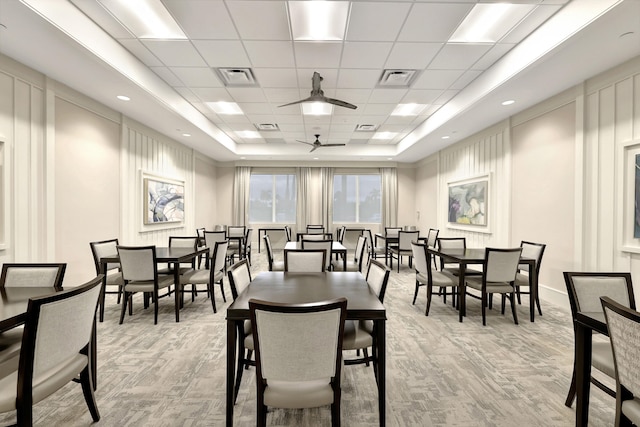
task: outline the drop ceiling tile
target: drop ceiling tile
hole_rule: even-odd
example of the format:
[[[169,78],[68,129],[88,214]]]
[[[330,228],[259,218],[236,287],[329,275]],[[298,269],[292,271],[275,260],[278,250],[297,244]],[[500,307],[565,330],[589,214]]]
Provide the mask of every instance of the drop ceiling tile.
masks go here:
[[[266,98],[261,88],[249,88],[231,87],[227,87],[227,90],[234,100],[239,103],[244,102],[267,102]]]
[[[338,68],[339,66],[342,49],[342,43],[332,42],[323,43],[303,42],[294,42],[295,61],[298,68]]]
[[[475,70],[486,70],[515,46],[516,45],[510,44],[504,44],[500,43],[495,45],[482,57],[474,64],[470,67]]]
[[[432,104],[444,90],[439,89],[430,90],[416,89],[410,89],[406,94],[400,103],[407,103],[428,104]]]
[[[247,51],[252,67],[277,68],[294,67],[294,58],[292,46],[292,42],[288,41],[245,41],[244,45]]]
[[[387,119],[383,121],[383,125],[405,125],[405,126],[411,123],[415,120],[415,116],[389,116],[384,118]]]
[[[345,42],[342,56],[341,65],[342,68],[382,68],[387,59],[389,53],[392,47],[392,43],[388,42]]]
[[[215,74],[215,73],[210,67],[170,67],[171,71],[183,82],[185,86],[192,87],[190,86],[199,87],[223,87],[223,85]]]
[[[217,102],[222,101],[229,102],[233,102],[234,100],[225,88],[206,88],[190,87],[191,91],[203,102]]]
[[[456,90],[460,90],[464,89],[467,85],[477,78],[483,71],[477,70],[468,70],[457,80],[454,83],[450,88]]]
[[[237,34],[225,5],[222,1],[198,0],[163,0],[164,4],[176,20],[187,36],[192,39],[233,39],[237,38]]]
[[[318,72],[322,78],[321,87],[324,90],[335,89],[337,85],[338,70],[329,68],[297,68],[297,73],[299,88],[308,96],[312,88],[312,78],[314,72]]]
[[[285,123],[277,122],[282,134],[286,133],[284,132],[291,133],[300,133],[304,132],[304,125],[301,123],[296,124],[294,123]]]
[[[207,65],[198,52],[189,41],[183,40],[143,40],[142,43],[167,66],[190,66],[203,67]]]
[[[447,3],[415,3],[412,8],[402,29],[399,36],[398,41],[444,42],[448,40],[463,19],[473,6],[473,4]]]
[[[271,104],[266,102],[262,103],[258,102],[242,102],[238,103],[243,112],[247,115],[254,115],[258,114],[263,115],[268,115],[272,117],[268,122],[274,121],[273,109],[271,108]]]
[[[233,21],[240,35],[243,39],[264,40],[290,40],[289,22],[286,7],[286,2],[282,1],[234,1],[225,2],[230,12]]]
[[[135,39],[120,39],[119,42],[130,52],[140,60],[147,66],[163,66],[162,62],[154,55],[139,40]]]
[[[330,132],[348,133],[352,133],[355,132],[355,126],[351,124],[347,124],[339,123],[332,122],[330,128]]]
[[[434,104],[441,105],[445,104],[447,102],[453,98],[453,97],[459,93],[459,91],[457,90],[446,90],[441,94],[435,102]]]
[[[189,88],[183,87],[174,87],[175,90],[184,98],[189,102],[194,104],[200,102],[200,100]]]
[[[388,115],[396,108],[397,104],[377,104],[367,103],[362,109],[362,116],[369,115],[367,116],[376,115]]]
[[[413,89],[447,89],[463,74],[463,70],[433,70],[429,69],[422,72],[422,73],[413,84]]]
[[[352,2],[347,32],[346,36],[346,40],[353,41],[395,41],[410,8],[410,3],[384,3]]]
[[[229,126],[233,125],[244,124],[248,126],[252,124],[251,123],[246,116],[242,115],[220,115],[221,119]]]
[[[465,70],[469,68],[485,54],[491,49],[492,45],[486,44],[469,44],[447,43],[440,51],[429,65],[429,69],[460,70]]]
[[[167,83],[171,86],[185,86],[181,81],[169,68],[165,67],[150,67],[151,70],[159,76]]]
[[[409,90],[405,88],[379,88],[373,90],[370,97],[368,101],[370,103],[391,103],[395,104],[399,103]]]
[[[268,101],[278,104],[282,104],[292,102],[301,99],[300,95],[300,91],[297,89],[291,89],[269,88],[265,88],[263,91]]]
[[[278,126],[295,125],[303,125],[304,123],[303,116],[300,114],[278,114],[277,118],[278,118]],[[282,126],[281,129],[282,131]]]
[[[250,67],[251,63],[247,55],[241,42],[237,40],[219,40],[215,41],[205,40],[196,40],[192,43],[210,67]]]
[[[431,61],[442,47],[444,43],[404,43],[395,43],[384,66],[385,69],[424,69]]]
[[[370,89],[336,89],[335,94],[336,98],[343,100],[356,105],[367,103],[373,91]]]
[[[254,75],[262,88],[298,88],[298,81],[295,69],[291,68],[253,68]]]
[[[343,89],[370,89],[376,85],[381,74],[381,70],[375,69],[370,69],[366,70],[362,69],[341,69],[338,80],[338,88]]]

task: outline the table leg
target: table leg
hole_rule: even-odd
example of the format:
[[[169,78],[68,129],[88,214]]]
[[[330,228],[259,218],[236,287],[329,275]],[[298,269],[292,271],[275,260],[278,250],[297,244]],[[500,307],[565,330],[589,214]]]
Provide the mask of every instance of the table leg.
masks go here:
[[[261,249],[260,251],[261,245],[261,231],[263,231],[259,229],[258,232],[258,253],[260,253]]]
[[[236,348],[236,344],[237,336],[236,332],[237,328],[235,322],[227,319],[227,367],[226,390],[226,427],[233,427],[234,394],[235,382],[235,370]]]
[[[590,328],[582,326],[576,322],[575,327],[576,336],[575,339],[575,350],[576,380],[576,427],[588,426],[590,386],[591,370],[592,344],[592,332]]]
[[[385,319],[381,320],[377,320],[376,323],[377,334],[376,338],[377,346],[377,372],[378,394],[379,418],[379,423],[380,427],[384,427],[386,422],[386,409],[385,405],[386,389],[385,377],[386,373],[386,344]]]
[[[459,267],[459,284],[458,288],[459,292],[458,298],[459,302],[459,322],[463,322],[463,318],[466,314],[466,283],[465,278],[466,264],[460,262]]]
[[[529,277],[530,299],[530,321],[534,323],[535,317],[535,312],[536,302],[538,298],[538,281],[535,263],[529,264]]]
[[[96,323],[94,317],[90,346],[89,350],[90,352],[90,367],[94,391],[97,390],[97,340]]]
[[[101,263],[102,274],[103,274],[101,289],[99,297],[99,321],[103,323],[104,317],[104,309],[106,289],[106,285],[107,279],[106,275],[107,267],[107,263]]]
[[[182,293],[182,289],[180,283],[180,264],[175,262],[174,267],[174,282],[175,292],[174,290],[175,298],[175,314],[176,322],[179,322],[180,297]]]
[[[342,255],[343,261],[343,271],[347,271],[347,252],[346,249]]]

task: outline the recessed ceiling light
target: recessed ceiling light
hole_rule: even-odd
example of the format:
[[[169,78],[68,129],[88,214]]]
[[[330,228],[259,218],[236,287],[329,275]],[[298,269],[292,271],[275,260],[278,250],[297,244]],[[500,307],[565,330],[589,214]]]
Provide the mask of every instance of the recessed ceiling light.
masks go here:
[[[182,136],[189,137],[192,135],[188,133],[182,133]]]
[[[314,157],[313,160],[319,160],[319,158],[318,157]]]
[[[513,100],[506,100],[501,103],[504,106],[506,106],[514,104],[516,102]]]
[[[387,160],[392,160],[393,158],[392,157],[388,157]]]
[[[425,104],[407,103],[409,104],[398,104],[391,114],[393,116],[415,116],[421,113],[427,105]]]
[[[117,99],[124,101],[128,101],[131,99],[127,96],[123,95],[119,95],[118,94]]]
[[[350,2],[340,1],[314,2],[312,1],[289,1],[288,5],[291,27],[294,40],[305,41],[339,41],[344,39]]]
[[[233,102],[225,102],[221,101],[219,102],[206,102],[206,105],[214,111],[215,113],[225,115],[242,115],[243,113],[239,106]]]
[[[260,133],[256,131],[246,130],[244,131],[237,131],[235,132],[239,137],[249,139],[256,139],[261,138],[261,137]]]
[[[246,159],[246,157],[240,157],[240,159]]]
[[[441,140],[442,139],[448,139],[451,137],[449,136],[442,136]]]
[[[113,0],[99,0],[103,7],[106,9],[132,33],[138,38],[145,39],[187,39],[185,34],[172,16],[160,0],[137,0],[133,1]]]
[[[320,102],[307,102],[300,104],[302,109],[302,115],[331,115],[333,111],[333,105],[331,104]]]
[[[493,3],[489,4],[476,4],[456,30],[448,42],[473,43],[494,43],[498,41],[523,19],[527,15],[537,6],[530,4],[520,4]]]
[[[387,140],[392,139],[395,137],[396,137],[397,133],[393,132],[377,132],[373,135],[372,139],[383,139]]]

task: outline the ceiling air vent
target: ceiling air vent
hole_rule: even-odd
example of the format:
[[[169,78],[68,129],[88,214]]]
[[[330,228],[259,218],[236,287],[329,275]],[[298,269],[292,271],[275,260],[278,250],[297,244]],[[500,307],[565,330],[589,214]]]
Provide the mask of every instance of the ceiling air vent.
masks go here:
[[[279,128],[277,124],[269,123],[263,123],[259,124],[254,124],[255,127],[260,131],[279,131]]]
[[[417,70],[406,69],[394,70],[384,70],[378,83],[378,87],[409,87],[417,75]]]
[[[355,129],[356,132],[369,132],[374,131],[377,129],[377,125],[369,124],[358,124]]]
[[[247,68],[217,68],[216,71],[218,75],[224,84],[228,87],[245,87],[258,86],[258,84],[251,69]]]

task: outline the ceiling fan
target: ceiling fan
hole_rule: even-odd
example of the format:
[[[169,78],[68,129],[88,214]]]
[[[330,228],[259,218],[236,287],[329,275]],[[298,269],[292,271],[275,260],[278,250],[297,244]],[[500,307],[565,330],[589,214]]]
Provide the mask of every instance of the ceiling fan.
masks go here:
[[[309,97],[301,100],[278,106],[282,107],[301,103],[310,102],[320,102],[327,103],[351,109],[356,109],[357,106],[341,100],[326,97],[321,89],[321,82],[323,79],[318,72],[314,72],[312,79],[312,89]]]
[[[319,134],[315,134],[316,140],[312,143],[307,142],[305,141],[297,140],[297,142],[303,143],[312,146],[312,149],[309,151],[312,152],[319,148],[326,147],[332,147],[343,146],[347,145],[343,143],[337,144],[322,144],[319,140]]]

